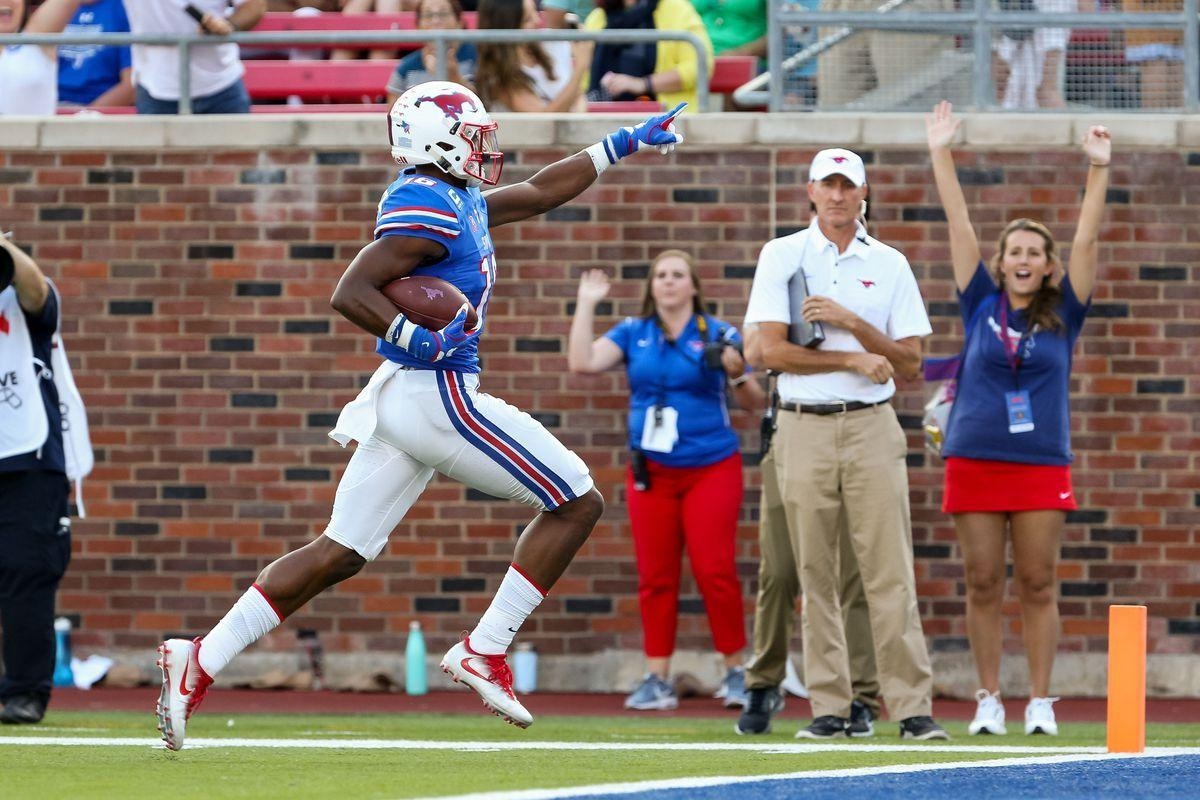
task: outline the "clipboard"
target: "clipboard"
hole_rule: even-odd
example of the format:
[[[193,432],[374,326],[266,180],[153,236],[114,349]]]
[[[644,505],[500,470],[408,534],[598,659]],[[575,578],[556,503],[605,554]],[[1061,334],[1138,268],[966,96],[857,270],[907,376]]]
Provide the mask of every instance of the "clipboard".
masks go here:
[[[804,299],[810,296],[802,264],[797,269],[788,283],[789,301],[789,308],[792,321],[789,326],[788,341],[809,348],[816,347],[825,340],[822,324],[818,322],[811,323],[804,321],[801,311]]]

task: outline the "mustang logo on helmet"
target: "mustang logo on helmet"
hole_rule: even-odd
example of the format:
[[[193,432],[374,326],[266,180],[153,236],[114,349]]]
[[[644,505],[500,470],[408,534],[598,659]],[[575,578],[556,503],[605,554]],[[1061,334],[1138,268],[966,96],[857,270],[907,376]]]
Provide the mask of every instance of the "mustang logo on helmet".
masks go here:
[[[419,106],[423,102],[431,102],[438,106],[447,117],[457,121],[466,110],[466,106],[470,104],[471,110],[478,112],[480,110],[472,98],[460,92],[452,92],[433,96],[422,96],[416,99],[414,106]]]

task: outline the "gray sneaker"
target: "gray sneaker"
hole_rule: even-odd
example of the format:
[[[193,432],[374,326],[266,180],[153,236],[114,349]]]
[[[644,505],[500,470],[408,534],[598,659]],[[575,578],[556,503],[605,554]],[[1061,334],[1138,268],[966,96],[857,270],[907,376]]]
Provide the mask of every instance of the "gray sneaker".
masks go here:
[[[624,708],[634,710],[671,710],[678,708],[678,699],[671,686],[654,674],[647,674],[639,685],[625,700]]]
[[[746,708],[748,701],[748,696],[745,684],[745,670],[741,667],[733,667],[728,670],[720,688],[714,694],[714,698],[723,699],[724,708]]]

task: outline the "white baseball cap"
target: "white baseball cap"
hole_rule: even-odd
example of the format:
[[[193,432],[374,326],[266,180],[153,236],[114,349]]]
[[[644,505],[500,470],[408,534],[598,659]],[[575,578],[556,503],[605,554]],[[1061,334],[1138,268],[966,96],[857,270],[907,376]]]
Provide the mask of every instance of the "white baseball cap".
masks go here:
[[[831,175],[840,174],[851,180],[855,185],[860,187],[866,184],[865,166],[860,156],[850,150],[839,148],[821,150],[816,154],[810,166],[809,177],[810,182],[823,180]]]

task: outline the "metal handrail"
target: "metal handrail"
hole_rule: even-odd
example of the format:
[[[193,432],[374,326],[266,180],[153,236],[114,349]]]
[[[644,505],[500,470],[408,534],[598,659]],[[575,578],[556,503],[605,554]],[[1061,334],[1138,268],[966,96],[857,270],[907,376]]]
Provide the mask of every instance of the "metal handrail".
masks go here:
[[[768,103],[771,111],[778,111],[782,105],[782,82],[772,78],[811,60],[859,30],[878,30],[954,34],[973,34],[974,98],[977,108],[991,107],[990,63],[992,34],[996,31],[1014,28],[1079,28],[1113,30],[1167,28],[1182,31],[1185,43],[1183,75],[1185,108],[1195,111],[1200,107],[1200,30],[1195,23],[1200,17],[1200,0],[1184,0],[1181,11],[1170,13],[1077,13],[1009,12],[993,9],[989,0],[974,0],[973,7],[957,12],[892,11],[910,0],[889,0],[873,12],[833,12],[783,8],[783,0],[771,0],[768,60],[770,71],[756,77],[733,92],[735,104],[750,106]],[[782,27],[788,24],[810,26],[843,26],[839,30],[786,59],[782,58]],[[771,91],[761,91],[760,87],[768,83]]]
[[[681,41],[690,44],[697,53],[698,63],[696,86],[698,110],[703,110],[708,104],[710,79],[707,44],[696,34],[686,31],[664,30],[606,30],[540,29],[534,30],[434,30],[279,32],[240,32],[226,36],[114,33],[88,34],[0,34],[0,46],[12,44],[47,45],[91,44],[121,46],[137,44],[178,47],[180,51],[179,114],[191,114],[190,51],[191,47],[231,43],[252,46],[295,45],[349,45],[433,43],[437,54],[437,78],[445,80],[447,47],[450,42],[521,43],[536,41],[591,41],[599,43],[644,43],[664,41]]]

